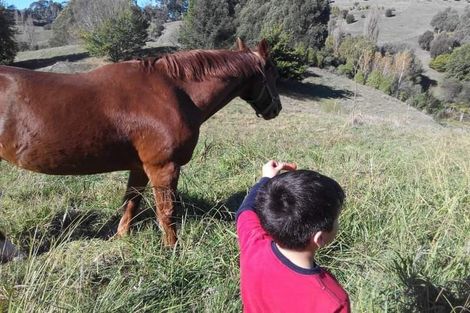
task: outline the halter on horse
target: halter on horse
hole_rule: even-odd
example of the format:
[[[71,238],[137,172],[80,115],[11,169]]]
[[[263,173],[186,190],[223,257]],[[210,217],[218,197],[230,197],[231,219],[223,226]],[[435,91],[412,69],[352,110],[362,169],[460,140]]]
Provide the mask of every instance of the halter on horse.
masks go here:
[[[0,158],[18,166],[35,172],[58,175],[82,175],[124,170],[131,170],[124,200],[124,214],[117,229],[120,236],[128,233],[130,225],[141,200],[142,191],[150,180],[153,189],[157,210],[157,216],[164,233],[164,241],[168,246],[176,243],[176,233],[173,221],[173,204],[181,165],[189,162],[198,140],[200,125],[237,96],[249,102],[258,115],[267,120],[276,117],[282,108],[276,85],[277,71],[270,59],[266,41],[262,39],[256,52],[249,50],[241,40],[237,40],[238,51],[214,50],[196,50],[171,54],[154,61],[131,61],[108,65],[87,73],[73,74],[62,74],[37,72],[0,65]]]

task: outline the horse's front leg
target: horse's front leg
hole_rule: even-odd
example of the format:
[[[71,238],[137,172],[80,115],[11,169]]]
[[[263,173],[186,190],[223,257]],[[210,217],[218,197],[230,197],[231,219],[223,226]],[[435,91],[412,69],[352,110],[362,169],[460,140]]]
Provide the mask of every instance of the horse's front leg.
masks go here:
[[[0,233],[0,263],[8,262],[16,258],[23,258],[24,256],[6,237],[1,231]]]
[[[175,245],[177,239],[176,230],[174,223],[174,205],[177,185],[180,169],[180,167],[174,163],[169,163],[164,165],[144,165],[144,168],[150,180],[152,186],[156,204],[156,215],[163,232],[164,245],[171,246]]]
[[[123,236],[128,234],[132,221],[139,206],[142,198],[142,195],[149,180],[143,168],[138,170],[131,170],[129,176],[126,192],[123,202],[124,209],[124,213],[120,221],[117,232],[117,236]]]

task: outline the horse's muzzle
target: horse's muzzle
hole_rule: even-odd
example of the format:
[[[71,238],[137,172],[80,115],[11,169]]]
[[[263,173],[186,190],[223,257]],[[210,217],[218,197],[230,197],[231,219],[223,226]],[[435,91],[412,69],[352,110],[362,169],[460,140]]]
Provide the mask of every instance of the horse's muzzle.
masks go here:
[[[277,117],[282,109],[282,105],[279,99],[276,101],[277,103],[271,106],[274,107],[263,115],[262,116],[265,120],[269,120],[274,118]]]

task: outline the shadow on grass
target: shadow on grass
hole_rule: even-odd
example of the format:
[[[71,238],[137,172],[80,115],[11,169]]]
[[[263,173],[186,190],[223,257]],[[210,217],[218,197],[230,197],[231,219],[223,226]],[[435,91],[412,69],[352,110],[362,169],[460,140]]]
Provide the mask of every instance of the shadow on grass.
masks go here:
[[[435,87],[438,85],[437,81],[432,79],[425,75],[421,75],[419,79],[419,84],[422,87],[423,91],[428,91],[430,88]]]
[[[34,59],[16,62],[11,65],[22,68],[30,69],[34,70],[54,65],[58,62],[76,62],[84,59],[90,57],[89,52],[84,52],[80,53],[77,53],[58,56],[47,58]],[[176,52],[178,47],[166,46],[158,47],[143,48],[131,56],[130,59],[157,58],[157,59],[166,54]]]
[[[406,259],[399,256],[394,262],[394,269],[405,287],[406,291],[406,296],[411,299],[405,306],[402,312],[407,313],[417,312],[458,313],[470,312],[470,276],[459,280],[451,281],[447,282],[443,285],[438,285],[434,283],[419,271],[416,267],[411,257]]]
[[[116,233],[119,222],[122,215],[121,211],[111,216],[98,209],[84,210],[72,208],[57,213],[46,223],[46,227],[37,226],[23,230],[19,236],[22,251],[32,251],[33,254],[38,255],[42,254],[48,251],[59,243],[80,240],[97,239],[108,240],[113,237]],[[214,203],[201,198],[196,198],[180,193],[175,204],[175,223],[180,223],[183,218],[187,218],[196,220],[208,217],[219,220],[229,222],[234,221],[235,213],[245,196],[247,192],[238,192],[227,199],[219,203]],[[143,207],[134,217],[131,229],[132,232],[136,231],[151,224],[158,231],[156,224],[155,207]]]
[[[57,56],[49,58],[34,59],[16,62],[12,64],[14,66],[29,69],[33,69],[31,70],[47,67],[53,65],[58,62],[74,62],[79,61],[90,56],[86,51],[82,53],[70,54],[67,55]]]
[[[352,91],[346,90],[342,90],[334,89],[328,86],[306,82],[301,82],[290,80],[284,80],[279,82],[278,86],[281,94],[285,95],[298,100],[312,100],[329,99],[350,98],[354,95]]]
[[[143,48],[135,54],[132,58],[159,58],[166,54],[172,53],[178,51],[178,48],[173,46],[162,46],[160,47],[153,47]]]

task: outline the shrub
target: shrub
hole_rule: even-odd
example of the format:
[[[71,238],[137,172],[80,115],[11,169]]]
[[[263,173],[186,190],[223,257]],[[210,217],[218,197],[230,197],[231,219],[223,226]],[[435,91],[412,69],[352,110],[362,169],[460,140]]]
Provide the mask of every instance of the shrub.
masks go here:
[[[363,72],[362,71],[358,71],[354,77],[354,80],[358,83],[359,83],[363,85],[366,83],[366,78]]]
[[[457,100],[458,102],[468,104],[466,105],[470,106],[470,82],[465,82],[465,81],[461,83],[462,86],[461,91],[457,98]]]
[[[143,17],[139,9],[135,6],[120,13],[115,17],[108,20],[91,32],[84,32],[82,35],[87,48],[91,55],[98,56],[106,56],[113,62],[129,58],[144,45],[147,38],[147,31],[148,23]]]
[[[373,42],[361,36],[353,37],[349,36],[344,39],[341,43],[338,49],[338,55],[343,63],[350,63],[361,68],[366,67],[363,63],[367,61],[366,59],[375,53],[377,47]]]
[[[396,87],[396,82],[393,76],[385,75],[383,75],[380,71],[374,70],[369,75],[366,82],[366,85],[376,88],[389,95],[390,95],[395,91]]]
[[[329,0],[297,0],[293,6],[292,1],[278,0],[244,0],[245,4],[237,6],[239,13],[237,17],[237,35],[245,40],[249,43],[259,42],[261,31],[274,25],[281,25],[290,32],[289,44],[293,47],[298,43],[302,43],[307,47],[319,49],[323,46],[328,34],[328,22],[330,19],[330,7]],[[223,1],[226,2],[238,2],[236,1]],[[207,10],[207,8],[202,8],[202,10]]]
[[[433,32],[428,30],[421,35],[419,36],[418,41],[420,47],[424,50],[428,51],[430,50],[431,42],[432,42],[434,38],[434,34]]]
[[[338,68],[338,73],[342,75],[345,75],[350,78],[354,77],[355,73],[354,69],[354,65],[353,64],[348,62],[348,63],[340,65]]]
[[[388,9],[386,9],[385,14],[386,17],[393,17],[394,15],[394,9],[390,8]]]
[[[470,81],[470,44],[466,44],[461,47],[454,50],[450,56],[446,67],[446,71],[447,77],[451,77],[455,78],[459,80]]]
[[[366,84],[368,86],[374,87],[374,88],[378,89],[381,83],[383,75],[382,74],[382,73],[376,70],[373,70],[369,75],[367,79]]]
[[[262,35],[268,42],[270,46],[271,58],[278,68],[280,76],[284,78],[289,78],[299,80],[303,77],[307,67],[304,62],[305,56],[289,46],[289,40],[290,34],[284,31],[281,26],[275,26],[271,28],[263,30]]]
[[[445,54],[451,53],[454,48],[459,46],[459,44],[455,39],[451,37],[446,33],[442,33],[438,35],[437,35],[431,43],[430,48],[430,53],[432,58],[434,58],[440,55]]]
[[[431,61],[429,64],[430,67],[435,70],[439,72],[445,72],[447,64],[450,58],[450,54],[442,54],[431,60]]]
[[[331,8],[331,15],[334,17],[340,17],[341,15],[341,11],[339,7],[335,6]]]
[[[458,13],[455,9],[451,9],[450,7],[442,11],[439,11],[432,19],[430,24],[432,25],[437,32],[441,32],[444,31],[449,32],[453,32],[457,27],[459,23],[459,17]]]
[[[352,14],[348,14],[346,17],[346,23],[349,24],[354,23],[356,21],[354,15]]]
[[[381,77],[378,89],[385,93],[386,94],[391,95],[395,90],[395,79],[391,76],[386,76],[382,75],[382,77]]]
[[[234,3],[223,0],[194,0],[190,2],[190,6],[186,15],[183,20],[183,25],[180,30],[180,34],[179,39],[185,48],[192,49],[204,49],[227,48],[231,46],[235,39],[234,37],[236,29],[235,18]]]
[[[428,91],[424,93],[421,93],[412,97],[408,100],[408,104],[412,106],[425,111],[430,114],[434,114],[439,112],[443,108],[443,104]]]
[[[401,101],[405,101],[412,97],[422,93],[423,89],[421,85],[414,82],[410,80],[404,80],[406,81],[401,82],[399,86],[397,86],[397,96]]]
[[[460,93],[461,93],[462,89],[462,83],[455,79],[447,79],[442,82],[440,86],[442,91],[443,100],[446,102],[457,102],[457,98]]]
[[[14,20],[10,11],[6,10],[0,2],[0,56],[0,64],[8,64],[13,62],[17,52],[18,48],[15,42],[14,37]]]
[[[466,7],[460,17],[459,23],[455,31],[454,36],[461,44],[468,43],[470,43],[470,6],[466,6]]]

